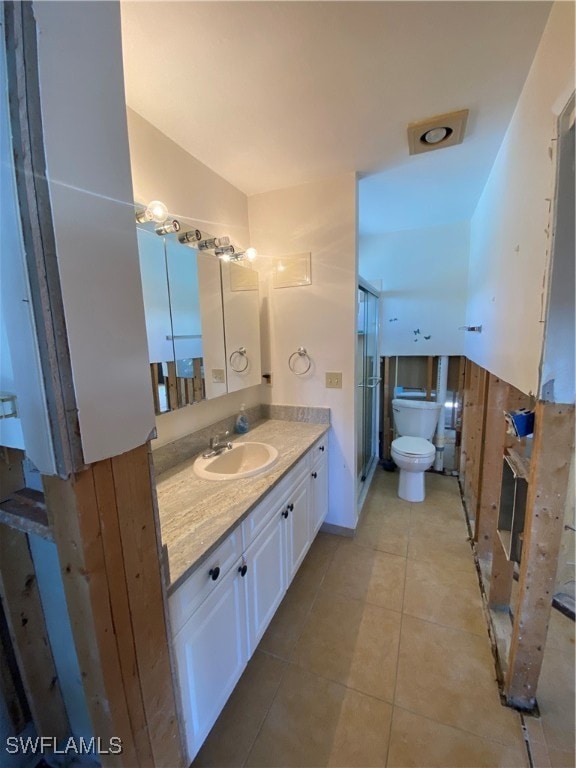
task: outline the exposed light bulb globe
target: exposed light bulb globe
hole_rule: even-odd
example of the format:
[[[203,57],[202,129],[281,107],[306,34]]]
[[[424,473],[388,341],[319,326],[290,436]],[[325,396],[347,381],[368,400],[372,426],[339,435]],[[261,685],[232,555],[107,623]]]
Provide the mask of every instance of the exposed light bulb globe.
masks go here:
[[[448,129],[444,127],[439,127],[430,130],[425,133],[423,138],[426,143],[430,144],[434,144],[439,143],[445,139],[449,134]]]
[[[246,258],[250,261],[254,261],[256,259],[257,255],[257,250],[252,247],[248,247],[250,248],[246,249],[245,254]]]
[[[163,223],[168,217],[168,210],[165,204],[160,201],[156,200],[150,202],[148,206],[147,210],[150,214],[151,220],[157,223]]]
[[[219,257],[222,261],[229,262],[231,259],[231,257],[229,253],[226,253],[219,255]]]

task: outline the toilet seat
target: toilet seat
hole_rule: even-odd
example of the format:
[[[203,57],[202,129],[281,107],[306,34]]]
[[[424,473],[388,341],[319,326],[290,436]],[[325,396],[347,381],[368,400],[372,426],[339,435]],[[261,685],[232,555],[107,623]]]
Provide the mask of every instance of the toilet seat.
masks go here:
[[[399,456],[414,457],[431,457],[435,455],[436,451],[435,446],[429,441],[423,438],[419,437],[402,436],[394,440],[391,446]]]

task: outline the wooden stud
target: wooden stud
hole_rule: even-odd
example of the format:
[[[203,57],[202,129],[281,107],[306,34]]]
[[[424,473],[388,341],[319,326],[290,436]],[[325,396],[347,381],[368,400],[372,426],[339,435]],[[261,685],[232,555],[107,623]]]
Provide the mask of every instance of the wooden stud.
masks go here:
[[[483,481],[479,490],[478,511],[475,527],[475,538],[479,557],[488,557],[492,551],[497,526],[502,478],[502,465],[505,442],[506,423],[504,416],[508,395],[508,385],[503,380],[489,373],[488,384],[485,431],[483,440],[484,446],[482,475]]]
[[[508,560],[502,543],[496,534],[493,540],[492,563],[488,601],[490,608],[497,610],[502,610],[508,608],[510,604],[512,589],[514,570],[514,562]]]
[[[113,735],[122,739],[122,756],[109,755],[107,761],[110,766],[140,766],[133,737],[116,640],[116,629],[113,618],[110,601],[111,588],[108,579],[93,472],[89,469],[65,481],[56,477],[43,477],[48,514],[58,549],[70,620],[89,713],[95,733],[107,742]]]
[[[194,385],[194,401],[197,402],[203,399],[203,390],[202,367],[202,358],[193,358],[193,369],[194,377],[193,375]]]
[[[115,627],[123,629],[116,631],[116,643],[126,701],[135,750],[141,765],[153,764],[151,744],[149,738],[137,664],[129,600],[124,567],[124,561],[118,516],[118,509],[111,460],[105,460],[93,465],[94,485],[101,523],[101,532],[107,579],[111,585],[110,594],[110,610]]]
[[[176,364],[174,361],[167,362],[168,375],[166,378],[166,389],[167,401],[169,410],[176,410],[179,406],[178,389],[177,385]]]
[[[69,734],[69,724],[49,642],[41,600],[37,585],[35,571],[26,533],[0,525],[0,593],[16,659],[35,727],[39,735],[63,738]]]
[[[567,491],[570,455],[574,442],[574,405],[537,402],[535,410],[535,430],[529,477],[524,538],[520,571],[518,600],[513,629],[504,692],[508,703],[519,708],[530,709],[534,706],[537,685],[543,657],[551,608],[563,524],[565,498]]]
[[[182,764],[180,737],[169,653],[169,642],[165,616],[160,564],[161,549],[156,529],[153,511],[151,463],[148,446],[144,445],[111,460],[118,511],[118,519],[123,551],[126,584],[130,606],[130,615],[142,694],[155,768],[173,768]]]
[[[461,463],[462,429],[463,415],[464,389],[466,362],[466,358],[460,355],[458,367],[458,377],[456,389],[457,395],[457,417],[456,424],[455,447],[455,468],[457,472],[460,472]]]
[[[23,731],[27,723],[31,720],[31,716],[13,648],[7,623],[1,600],[0,603],[0,700],[4,702],[12,727],[10,735],[17,735]]]
[[[426,395],[425,400],[430,401],[432,397],[433,381],[433,377],[434,359],[432,356],[428,356],[427,359],[426,387]]]
[[[161,411],[160,407],[159,386],[159,369],[160,363],[151,363],[150,365],[152,388],[154,405],[155,413],[160,415]]]
[[[193,380],[189,378],[184,379],[185,401],[186,404],[192,404],[194,401],[194,397]]]

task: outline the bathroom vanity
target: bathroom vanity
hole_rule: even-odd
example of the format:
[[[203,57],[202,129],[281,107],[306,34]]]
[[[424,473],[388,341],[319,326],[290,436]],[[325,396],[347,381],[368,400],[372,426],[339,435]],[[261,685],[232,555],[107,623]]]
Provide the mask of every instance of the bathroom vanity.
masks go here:
[[[238,480],[212,481],[197,477],[189,460],[159,476],[157,485],[163,543],[166,547],[170,573],[169,608],[188,758],[192,761],[217,718],[264,633],[327,514],[328,496],[328,425],[274,420],[268,420],[238,440],[247,442],[256,441],[271,445],[279,451],[276,463],[264,473]]]

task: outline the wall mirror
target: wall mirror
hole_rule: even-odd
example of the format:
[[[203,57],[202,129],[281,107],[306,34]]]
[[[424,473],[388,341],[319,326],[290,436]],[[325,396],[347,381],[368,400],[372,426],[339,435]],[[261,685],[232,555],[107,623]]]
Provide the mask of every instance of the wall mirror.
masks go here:
[[[138,223],[137,233],[155,413],[160,414],[209,398],[216,397],[261,383],[258,273],[249,261],[222,261],[213,249],[199,249],[192,243],[181,242],[184,233],[195,229],[193,224],[179,220],[180,231],[159,235],[153,222]],[[213,237],[202,233],[202,240]]]

